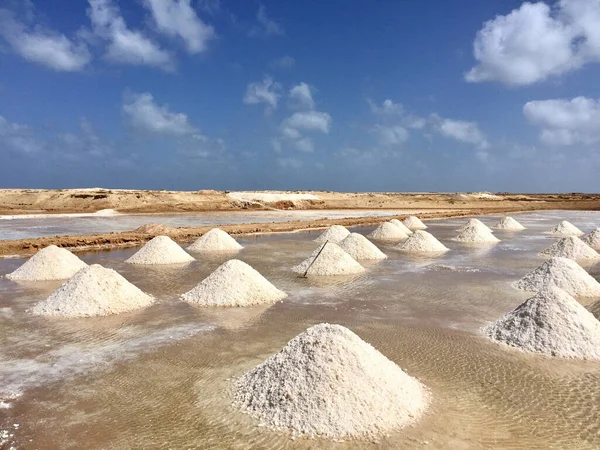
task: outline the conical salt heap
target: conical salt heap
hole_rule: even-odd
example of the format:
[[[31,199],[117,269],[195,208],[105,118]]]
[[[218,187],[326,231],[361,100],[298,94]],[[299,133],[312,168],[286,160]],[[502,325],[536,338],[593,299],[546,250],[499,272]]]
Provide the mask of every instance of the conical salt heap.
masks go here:
[[[301,276],[328,276],[358,274],[366,270],[351,256],[338,245],[330,242],[322,245],[309,256],[308,258],[298,265],[292,268],[293,272]]]
[[[157,236],[146,243],[141,249],[124,262],[134,264],[155,265],[168,264],[187,263],[195,260],[192,256],[187,253],[175,242],[167,236]]]
[[[17,281],[39,281],[67,279],[71,277],[79,270],[88,266],[75,255],[66,249],[60,248],[54,245],[49,246],[40,250],[27,261],[13,272],[6,275],[6,278]]]
[[[381,250],[362,235],[357,233],[352,233],[342,241],[339,245],[343,250],[356,260],[380,260],[388,258]]]
[[[434,236],[427,232],[422,230],[416,230],[408,239],[394,247],[396,250],[408,252],[419,252],[436,253],[445,252],[450,250],[434,237]]]
[[[482,331],[490,338],[516,348],[545,355],[565,358],[600,359],[600,322],[587,310],[565,291],[551,285],[547,287],[495,322],[485,327]]]
[[[399,227],[405,234],[409,235],[413,233],[413,231],[409,229],[406,225],[399,220],[397,219],[391,219],[389,222]]]
[[[412,231],[426,229],[427,227],[418,217],[414,216],[409,216],[408,218],[404,219],[403,224]]]
[[[186,248],[186,250],[196,252],[235,252],[241,250],[243,247],[226,232],[218,228],[213,228],[206,233]]]
[[[510,216],[506,216],[497,223],[493,228],[498,230],[515,231],[519,231],[527,229],[516,220]]]
[[[595,297],[600,296],[600,284],[580,266],[574,261],[570,259],[561,257],[554,257],[512,284],[514,288],[533,292],[538,291],[549,285],[554,285],[571,295],[577,297]]]
[[[234,381],[234,403],[244,412],[253,416],[273,429],[289,431],[293,434],[334,439],[359,438],[371,438],[399,429],[416,422],[427,408],[429,401],[429,395],[425,387],[378,351],[345,327],[323,323],[313,326],[294,338],[280,351]]]
[[[569,236],[561,239],[540,253],[541,256],[557,256],[577,260],[592,260],[600,258],[600,254],[583,242],[582,240],[575,236]]]
[[[32,311],[35,315],[56,316],[74,318],[111,315],[131,311],[151,305],[154,301],[152,297],[146,294],[115,271],[95,264],[80,270],[46,299],[35,305]]]
[[[600,228],[597,228],[580,239],[589,246],[596,250],[600,249]]]
[[[462,228],[459,234],[453,239],[454,241],[470,243],[496,243],[501,241],[493,235],[489,228],[482,223],[478,221],[478,223],[475,222]]]
[[[191,290],[181,295],[181,299],[193,305],[202,306],[243,307],[278,302],[288,295],[274,286],[256,270],[247,264],[239,260],[234,259],[226,262],[220,266],[206,278]]]
[[[581,230],[569,222],[564,220],[558,224],[558,225],[551,229],[546,232],[547,234],[551,234],[563,236],[579,236],[585,234]]]
[[[458,229],[459,233],[460,232],[467,230],[484,231],[486,231],[490,233],[493,231],[482,222],[478,219],[474,218],[471,218],[470,220]]]
[[[385,222],[380,224],[377,228],[368,235],[369,238],[376,240],[398,241],[403,239],[407,239],[408,235],[395,225],[389,222]]]
[[[340,225],[334,225],[330,227],[318,237],[313,241],[320,243],[324,243],[328,241],[332,243],[339,243],[349,235],[350,231],[346,228]]]

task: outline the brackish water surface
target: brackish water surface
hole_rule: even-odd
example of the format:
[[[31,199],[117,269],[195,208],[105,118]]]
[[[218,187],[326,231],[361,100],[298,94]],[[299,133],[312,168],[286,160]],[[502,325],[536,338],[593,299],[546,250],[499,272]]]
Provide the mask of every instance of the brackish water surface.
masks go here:
[[[371,448],[491,449],[600,449],[600,363],[546,358],[508,349],[483,338],[477,330],[531,296],[508,285],[545,261],[536,254],[558,239],[542,232],[566,218],[586,232],[600,226],[600,212],[549,211],[514,216],[529,229],[522,232],[495,232],[502,241],[495,245],[474,246],[450,241],[465,219],[428,221],[429,231],[451,249],[440,257],[420,257],[395,252],[389,244],[379,245],[390,259],[367,266],[367,272],[359,276],[318,281],[296,277],[288,270],[308,256],[317,245],[312,241],[319,233],[295,233],[240,239],[245,248],[236,256],[255,268],[290,296],[276,305],[242,309],[195,308],[179,301],[178,295],[192,288],[227,258],[198,257],[196,262],[183,266],[143,267],[122,263],[135,249],[80,254],[86,262],[112,267],[158,300],[154,306],[141,311],[105,318],[59,320],[31,316],[27,309],[50,294],[61,282],[15,283],[0,277],[0,429],[7,430],[3,444],[25,449],[86,448],[90,449],[185,448],[315,448],[338,449]],[[364,441],[332,442],[323,440],[291,439],[285,433],[270,431],[231,406],[230,380],[263,361],[308,327],[319,322],[339,323],[349,328],[430,388],[433,400],[430,410],[419,423],[373,442]],[[24,260],[0,259],[0,275],[16,269]],[[500,216],[481,217],[488,226],[496,223]],[[600,267],[586,266],[592,275],[600,277]],[[593,299],[585,300],[592,311],[600,311]],[[365,235],[373,228],[356,228]]]

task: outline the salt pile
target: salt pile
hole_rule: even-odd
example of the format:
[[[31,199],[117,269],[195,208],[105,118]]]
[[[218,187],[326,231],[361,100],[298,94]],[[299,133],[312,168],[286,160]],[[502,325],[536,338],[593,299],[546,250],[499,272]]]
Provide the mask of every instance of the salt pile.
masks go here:
[[[582,240],[582,241],[591,247],[595,249],[600,249],[600,228],[597,228],[580,239]]]
[[[474,224],[471,226],[465,226],[462,230],[453,240],[460,242],[477,243],[495,243],[500,242],[500,239],[496,238],[492,233],[487,226],[480,222],[478,224]]]
[[[407,240],[394,247],[396,250],[408,252],[444,252],[450,250],[434,237],[434,236],[427,232],[422,230],[416,230]]]
[[[492,230],[488,227],[482,222],[479,219],[473,218],[457,230],[460,232],[471,229],[480,232],[480,231],[492,233]]]
[[[234,259],[226,262],[220,266],[206,278],[190,291],[181,295],[181,299],[193,305],[202,306],[243,307],[277,302],[288,295],[274,286],[256,270],[247,264],[239,260]]]
[[[585,234],[579,229],[575,226],[569,222],[562,220],[558,225],[551,229],[546,232],[548,234],[560,235],[565,236],[577,236]]]
[[[562,289],[570,295],[578,297],[593,297],[600,296],[600,284],[580,266],[574,261],[570,259],[561,257],[554,257],[529,273],[525,276],[512,284],[513,288],[529,291],[538,291],[550,284]]]
[[[406,227],[413,231],[416,230],[422,229],[426,229],[427,227],[418,217],[414,216],[410,216],[404,220],[403,223]]]
[[[340,225],[334,225],[329,227],[325,232],[315,239],[315,242],[323,243],[328,241],[332,243],[338,243],[347,237],[350,233],[346,228]]]
[[[381,250],[362,235],[357,233],[352,233],[342,241],[339,245],[343,250],[356,260],[378,260],[385,259],[388,257]]]
[[[316,250],[304,261],[291,269],[300,276],[323,276],[346,275],[361,273],[365,270],[356,260],[336,244],[328,242],[322,245]]]
[[[408,235],[412,234],[412,230],[411,230],[399,220],[397,219],[391,219],[389,222],[399,227],[404,233]]]
[[[126,263],[152,265],[167,264],[186,263],[196,260],[188,254],[175,242],[167,236],[157,236],[149,241],[135,254],[125,261]]]
[[[54,245],[49,246],[40,250],[27,261],[13,272],[6,275],[6,278],[17,281],[41,281],[67,279],[71,277],[79,270],[88,266],[75,255],[66,249],[60,248]]]
[[[512,217],[507,216],[500,220],[493,228],[498,230],[517,231],[525,230],[526,228]]]
[[[46,299],[37,304],[32,310],[35,315],[56,316],[74,318],[111,315],[130,311],[151,305],[154,301],[152,297],[143,292],[114,270],[105,268],[97,264],[93,264],[80,270]]]
[[[541,291],[501,318],[483,329],[484,334],[493,339],[514,347],[527,351],[541,353],[546,355],[567,358],[594,359],[600,358],[600,322],[587,310],[566,292],[554,286],[549,286]]]
[[[132,231],[142,234],[155,235],[153,236],[172,234],[176,234],[180,231],[176,228],[167,226],[162,224],[158,224],[154,223],[155,224],[146,224],[139,227]]]
[[[417,421],[428,406],[429,396],[425,387],[378,351],[345,327],[323,323],[311,327],[291,340],[283,349],[234,381],[234,402],[242,411],[255,417],[271,428],[312,437],[317,436],[334,439],[372,437],[405,427]]]
[[[187,248],[188,251],[199,252],[233,252],[241,250],[243,247],[226,232],[218,228],[213,228],[206,233],[189,246]]]
[[[395,225],[389,222],[384,222],[378,226],[375,230],[368,235],[369,238],[376,240],[384,240],[397,241],[408,238],[408,235]]]
[[[600,258],[600,255],[593,249],[576,236],[570,236],[561,239],[540,253],[543,256],[556,256],[573,259],[574,260],[591,260]]]

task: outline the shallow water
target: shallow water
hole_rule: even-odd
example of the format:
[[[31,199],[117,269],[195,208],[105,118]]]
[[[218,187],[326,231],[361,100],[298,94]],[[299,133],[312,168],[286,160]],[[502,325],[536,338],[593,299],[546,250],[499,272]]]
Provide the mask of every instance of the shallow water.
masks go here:
[[[466,219],[428,221],[429,230],[452,250],[440,257],[418,257],[394,252],[388,244],[379,246],[391,258],[369,266],[365,275],[319,282],[294,277],[288,269],[302,260],[315,248],[315,232],[263,236],[239,240],[246,247],[236,257],[249,263],[290,296],[274,306],[243,309],[194,308],[177,300],[177,296],[193,287],[227,258],[203,258],[191,264],[166,268],[133,266],[122,263],[135,249],[81,254],[84,261],[109,266],[158,299],[157,305],[141,311],[108,318],[61,320],[32,317],[26,310],[54,290],[61,282],[16,284],[0,277],[0,402],[0,429],[11,430],[6,446],[43,449],[64,448],[116,449],[139,448],[424,448],[445,449],[600,449],[600,363],[551,359],[509,350],[480,337],[478,329],[531,296],[508,285],[544,261],[537,254],[557,239],[541,233],[565,218],[587,232],[600,225],[600,212],[538,212],[514,216],[529,229],[519,233],[495,232],[502,242],[491,246],[470,246],[449,240]],[[326,321],[347,326],[430,388],[433,405],[421,422],[374,442],[354,441],[339,443],[319,440],[291,439],[286,434],[267,430],[230,406],[229,380],[256,365],[309,326]],[[14,270],[23,260],[0,260],[0,275]],[[597,299],[585,299],[595,313],[599,311]],[[489,226],[497,221],[497,215],[481,218]],[[589,272],[600,277],[600,269],[592,265]],[[373,228],[357,228],[367,234]]]
[[[284,211],[239,211],[171,214],[129,214],[101,215],[85,214],[79,218],[72,214],[59,215],[38,215],[26,218],[19,218],[19,216],[0,216],[0,240],[12,240],[61,235],[82,235],[132,230],[145,224],[156,223],[177,227],[253,223],[266,223],[296,221],[309,221],[326,218],[334,219],[358,217],[416,214],[423,211],[418,210],[308,210]],[[443,208],[429,211],[444,211]]]

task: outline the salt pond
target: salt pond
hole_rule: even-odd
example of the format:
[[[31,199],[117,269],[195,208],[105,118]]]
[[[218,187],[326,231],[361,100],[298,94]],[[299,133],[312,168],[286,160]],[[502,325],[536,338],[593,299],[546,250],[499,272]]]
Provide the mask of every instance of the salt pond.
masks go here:
[[[77,254],[88,264],[97,263],[117,270],[141,289],[158,298],[155,305],[143,310],[107,318],[59,320],[33,316],[26,310],[51,293],[61,282],[16,283],[0,277],[0,411],[0,430],[10,430],[12,445],[18,448],[345,448],[417,448],[456,449],[596,449],[600,447],[600,362],[555,360],[505,349],[479,335],[479,328],[517,306],[532,294],[513,289],[510,284],[545,261],[537,254],[558,238],[542,233],[564,218],[586,232],[600,226],[599,212],[550,211],[513,216],[528,229],[518,232],[495,231],[501,242],[493,245],[471,245],[450,240],[466,219],[427,221],[428,230],[451,250],[435,257],[394,252],[392,243],[376,243],[390,258],[376,263],[365,263],[366,273],[327,281],[299,278],[289,270],[304,259],[318,246],[313,240],[321,231],[241,238],[244,249],[236,255],[290,295],[281,304],[236,309],[196,308],[178,300],[178,295],[191,289],[228,257],[200,256],[194,263],[169,267],[134,266],[123,262],[138,249]],[[348,327],[429,388],[434,402],[424,418],[415,426],[382,438],[378,443],[290,440],[287,435],[267,430],[231,407],[230,380],[255,366],[308,327],[319,322],[337,323]],[[24,260],[0,259],[0,275],[13,271]],[[584,304],[598,314],[597,298],[587,298]],[[480,217],[488,227],[498,222],[500,216]],[[600,276],[600,266],[586,267],[597,280]],[[374,227],[351,229],[365,235]]]

